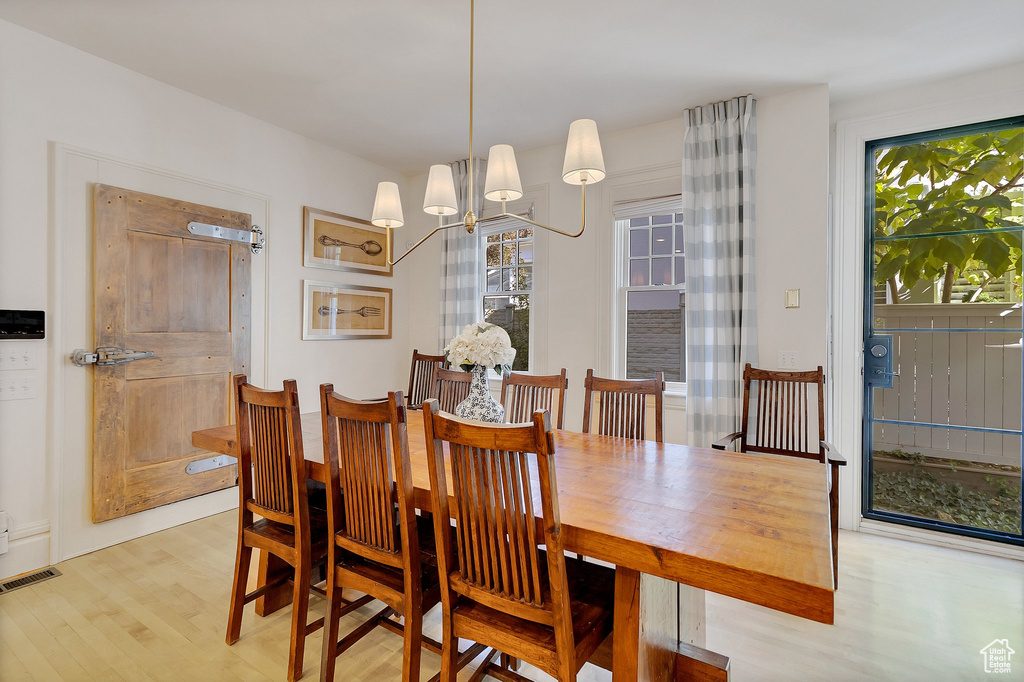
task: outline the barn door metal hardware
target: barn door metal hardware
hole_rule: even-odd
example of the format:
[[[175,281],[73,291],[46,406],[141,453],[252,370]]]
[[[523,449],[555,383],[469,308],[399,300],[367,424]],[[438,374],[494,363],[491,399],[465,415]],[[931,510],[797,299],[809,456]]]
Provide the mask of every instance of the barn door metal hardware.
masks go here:
[[[217,455],[215,456],[193,461],[188,464],[186,468],[186,473],[190,475],[194,475],[202,473],[231,465],[236,463],[236,458],[225,455]]]
[[[253,254],[259,254],[263,249],[265,242],[262,229],[255,224],[248,231],[241,229],[231,228],[210,224],[193,221],[188,223],[187,228],[190,233],[195,235],[240,242],[249,244]]]
[[[102,365],[115,365],[124,364],[135,360],[154,357],[154,351],[136,351],[129,349],[122,349],[110,347],[97,348],[95,352],[89,352],[84,349],[76,349],[71,356],[71,360],[75,365],[84,366],[91,364]]]

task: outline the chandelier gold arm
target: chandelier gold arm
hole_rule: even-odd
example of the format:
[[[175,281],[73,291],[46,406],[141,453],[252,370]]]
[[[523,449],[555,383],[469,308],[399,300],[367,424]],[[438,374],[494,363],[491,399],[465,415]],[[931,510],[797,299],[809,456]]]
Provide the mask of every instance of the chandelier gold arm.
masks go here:
[[[389,266],[394,266],[402,260],[431,237],[439,231],[459,226],[466,227],[462,221],[445,224],[441,224],[419,240],[395,261],[391,260],[392,251],[393,233],[394,228],[388,226],[387,245],[387,262]]]

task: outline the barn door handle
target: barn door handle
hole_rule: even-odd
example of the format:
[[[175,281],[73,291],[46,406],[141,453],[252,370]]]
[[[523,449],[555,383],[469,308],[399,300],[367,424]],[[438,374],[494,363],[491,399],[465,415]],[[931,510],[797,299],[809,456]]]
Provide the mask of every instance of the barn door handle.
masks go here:
[[[109,347],[95,349],[97,350],[91,353],[83,349],[76,349],[71,356],[71,360],[75,365],[84,366],[91,364],[102,365],[115,365],[124,364],[135,360],[154,357],[154,351],[136,351],[129,349],[121,349]]]

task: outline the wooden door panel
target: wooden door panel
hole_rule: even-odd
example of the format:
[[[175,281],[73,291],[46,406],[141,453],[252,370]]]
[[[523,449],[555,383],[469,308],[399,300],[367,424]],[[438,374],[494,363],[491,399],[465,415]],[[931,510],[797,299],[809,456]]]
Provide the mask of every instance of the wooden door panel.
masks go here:
[[[250,256],[247,244],[191,235],[187,222],[196,221],[247,230],[252,223],[249,215],[98,184],[95,188],[95,301],[97,346],[155,351],[155,357],[118,366],[94,366],[93,521],[99,522],[235,485],[235,465],[191,475],[185,471],[189,463],[210,455],[191,446],[190,432],[231,421],[230,375],[249,372]]]
[[[190,239],[183,242],[183,274],[180,295],[183,301],[184,314],[181,321],[183,331],[218,331],[231,332],[231,289],[230,274],[231,246],[226,243],[212,243]]]
[[[225,373],[232,372],[233,356],[230,332],[183,332],[174,334],[129,333],[125,336],[128,347],[138,350],[154,350],[155,357],[144,362],[134,362],[126,365],[128,380],[196,374]]]
[[[127,321],[126,332],[166,332],[180,330],[182,317],[182,238],[149,234],[131,231],[128,235],[128,247],[129,261],[127,271],[128,297],[126,301]]]

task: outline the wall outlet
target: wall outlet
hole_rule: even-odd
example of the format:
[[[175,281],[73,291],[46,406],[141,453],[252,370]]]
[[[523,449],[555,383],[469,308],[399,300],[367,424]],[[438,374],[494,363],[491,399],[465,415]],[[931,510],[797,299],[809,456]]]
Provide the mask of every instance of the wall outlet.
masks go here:
[[[36,365],[36,350],[32,345],[18,344],[5,344],[0,345],[0,371],[13,370],[35,369]]]
[[[798,353],[795,351],[778,351],[778,368],[781,370],[786,370],[797,369],[798,365]]]
[[[28,376],[6,376],[0,378],[0,401],[7,400],[18,400],[35,398],[35,378]]]

